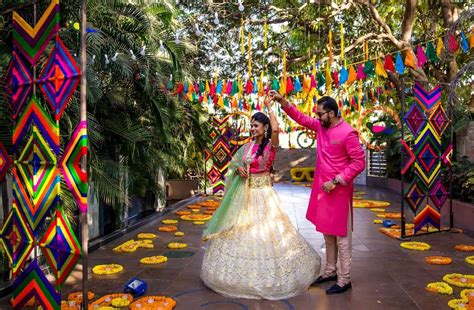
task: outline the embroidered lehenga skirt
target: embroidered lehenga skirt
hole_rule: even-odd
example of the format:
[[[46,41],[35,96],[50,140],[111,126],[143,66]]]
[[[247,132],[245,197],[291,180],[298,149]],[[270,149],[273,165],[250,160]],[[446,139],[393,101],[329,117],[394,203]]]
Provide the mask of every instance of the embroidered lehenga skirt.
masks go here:
[[[235,224],[232,229],[221,233],[209,240],[201,272],[201,278],[206,286],[224,296],[240,298],[277,300],[289,298],[303,293],[315,279],[319,273],[320,267],[320,258],[312,247],[298,232],[280,205],[280,200],[276,192],[272,187],[270,176],[252,176],[247,187],[240,193],[236,193],[234,203],[246,203],[245,207],[240,210]]]

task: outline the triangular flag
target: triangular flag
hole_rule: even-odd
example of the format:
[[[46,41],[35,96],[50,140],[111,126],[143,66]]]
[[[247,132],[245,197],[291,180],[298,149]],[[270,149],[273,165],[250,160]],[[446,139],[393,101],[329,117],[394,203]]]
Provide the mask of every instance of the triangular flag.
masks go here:
[[[178,94],[178,95],[182,93],[184,91],[184,87],[183,83],[179,82],[176,90],[176,94]]]
[[[436,54],[434,47],[434,46],[431,41],[427,45],[426,49],[426,53],[425,51],[427,57],[431,62],[435,63],[439,61],[439,59]]]
[[[384,68],[389,71],[394,72],[395,72],[395,68],[394,65],[393,60],[390,54],[387,54],[385,58],[384,64]]]
[[[333,70],[333,80],[335,88],[338,88],[339,86],[339,74],[336,69],[334,72]]]
[[[417,47],[417,53],[416,58],[417,56],[418,67],[423,67],[427,60],[427,58],[424,52],[422,47],[419,44]]]
[[[172,90],[174,86],[174,84],[172,80],[173,79],[169,79],[167,83],[167,86],[166,86],[168,90]]]
[[[404,63],[405,65],[414,69],[416,69],[415,58],[413,53],[411,49],[409,49],[411,48],[407,49]]]
[[[284,76],[281,77],[281,78],[279,91],[280,95],[284,96],[286,93],[286,81]]]
[[[298,77],[295,77],[294,82],[294,92],[297,93],[302,89],[302,86]]]
[[[396,70],[399,74],[404,74],[405,68],[400,52],[398,52],[396,62],[395,64]]]
[[[340,85],[343,85],[346,81],[347,83],[348,77],[348,73],[347,69],[343,66],[340,72]]]
[[[384,67],[380,58],[378,58],[376,64],[375,73],[378,75],[382,76],[386,78],[388,77],[387,73]]]
[[[222,93],[223,85],[222,80],[218,80],[216,88],[216,92],[217,94],[221,94]]]
[[[357,74],[352,64],[349,69],[349,73],[347,82],[348,84],[349,85],[350,85],[356,80],[357,76]]]
[[[248,79],[245,87],[245,91],[246,95],[250,95],[248,94],[252,93],[253,89],[253,85],[250,79],[249,80]]]
[[[260,77],[260,78],[258,82],[258,94],[259,96],[263,96],[265,95],[265,91],[263,83],[263,70]]]
[[[196,93],[200,93],[199,87],[199,83],[196,81],[194,85],[194,90]]]
[[[201,80],[199,83],[199,90],[200,94],[204,93],[205,89],[205,86],[203,81]]]
[[[313,88],[314,89],[318,87],[318,82],[317,84],[315,78],[313,74],[311,74],[310,79],[310,92]]]
[[[457,51],[459,47],[456,39],[452,33],[450,33],[448,45],[448,51],[452,54],[453,54]]]
[[[444,46],[442,38],[438,38],[437,42],[436,53],[438,57],[441,56]]]
[[[303,78],[303,89],[306,94],[308,94],[310,92],[311,88],[311,79],[310,77],[305,75]]]
[[[364,65],[363,71],[365,75],[372,77],[375,73],[375,69],[372,62],[371,63],[370,58]]]
[[[224,106],[230,108],[231,108],[231,105],[229,103],[229,99],[227,98],[230,98],[226,96],[226,98],[225,96],[223,100],[224,102]]]
[[[321,88],[326,85],[326,80],[322,73],[319,71],[318,70],[317,77],[317,88]],[[312,88],[313,90],[313,87]]]
[[[188,92],[188,82],[184,82],[183,84],[184,88],[183,87],[183,91],[186,95]]]
[[[230,79],[227,83],[226,92],[227,95],[230,95],[232,92],[232,82]]]
[[[362,63],[359,63],[358,66],[356,78],[357,80],[361,80],[366,78],[366,76],[364,72],[364,69]]]
[[[232,84],[232,87],[231,96],[233,96],[239,93],[238,82],[237,80],[234,80]]]
[[[205,86],[205,90],[208,94],[210,92],[210,88],[208,80],[206,80]]]
[[[253,87],[253,93],[256,93],[254,94],[258,93],[258,85],[257,78],[254,78]]]
[[[467,39],[463,30],[461,33],[461,45],[464,53],[467,53],[469,50],[469,45],[467,41]]]
[[[271,89],[277,91],[279,91],[280,88],[278,80],[275,77],[272,81]]]
[[[223,109],[225,109],[225,105],[223,100],[223,96],[216,96],[218,97],[218,101],[217,104]]]
[[[287,78],[286,89],[286,93],[289,94],[293,91],[294,91],[294,85],[293,85],[291,77],[289,77]]]

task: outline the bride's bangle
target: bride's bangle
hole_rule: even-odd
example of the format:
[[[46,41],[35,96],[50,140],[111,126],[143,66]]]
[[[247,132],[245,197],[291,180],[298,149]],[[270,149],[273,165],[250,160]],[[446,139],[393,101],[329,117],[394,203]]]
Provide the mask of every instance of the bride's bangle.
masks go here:
[[[274,115],[274,111],[271,109],[269,109],[268,112],[268,114],[273,113]]]

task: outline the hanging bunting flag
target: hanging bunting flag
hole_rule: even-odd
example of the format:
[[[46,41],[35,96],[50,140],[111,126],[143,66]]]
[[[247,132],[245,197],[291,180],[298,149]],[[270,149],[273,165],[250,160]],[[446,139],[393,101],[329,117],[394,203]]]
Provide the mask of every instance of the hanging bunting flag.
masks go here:
[[[418,67],[422,68],[427,61],[427,58],[423,49],[419,44],[417,47],[417,54],[416,56],[418,64]]]
[[[371,62],[369,58],[364,65],[363,72],[366,76],[370,76],[370,77],[374,76],[375,72],[375,69],[372,62]]]
[[[309,76],[305,75],[303,77],[303,90],[305,94],[308,94],[310,92],[311,88],[311,78]]]
[[[442,37],[438,38],[437,42],[436,53],[438,57],[440,57],[442,53],[444,46],[444,44],[442,38],[440,38]]]
[[[429,60],[434,63],[438,62],[439,60],[435,51],[434,45],[430,42],[427,44],[426,51],[426,55]]]
[[[209,82],[210,81],[206,80],[205,85],[205,92],[208,93],[210,92],[210,89]]]
[[[384,68],[389,71],[394,72],[395,72],[395,68],[394,65],[393,60],[390,54],[387,54],[385,58],[384,64]]]
[[[286,94],[289,94],[294,91],[294,85],[293,85],[291,77],[287,77],[286,90]]]
[[[226,92],[227,95],[231,95],[232,91],[232,82],[230,79],[227,83]]]
[[[236,80],[234,80],[232,84],[231,96],[234,96],[239,93],[238,81]]]
[[[256,94],[258,93],[258,83],[257,78],[254,78],[253,81],[253,93]]]
[[[469,45],[467,41],[467,39],[463,30],[461,33],[461,45],[464,53],[467,53],[469,50]]]
[[[272,81],[271,90],[279,91],[280,87],[278,80],[275,77]]]
[[[349,74],[347,82],[348,85],[350,85],[356,80],[357,76],[357,74],[352,64],[349,69]]]
[[[410,48],[406,50],[406,54],[404,63],[405,65],[414,69],[416,69],[415,58],[413,53],[411,49]]]
[[[457,51],[459,47],[456,39],[453,34],[454,33],[450,33],[449,38],[448,45],[448,49],[449,53],[453,54]]]
[[[199,90],[200,94],[203,94],[205,91],[205,86],[203,81],[201,81],[203,80],[199,81]]]
[[[183,90],[184,94],[187,94],[188,92],[188,82],[184,82],[183,85]]]
[[[342,85],[348,81],[348,78],[349,74],[346,68],[344,67],[346,66],[343,66],[340,72],[340,85]]]
[[[295,77],[294,82],[294,92],[297,93],[302,89],[302,86],[300,82],[298,77]]]
[[[223,87],[223,83],[222,80],[218,80],[216,88],[216,92],[217,94],[221,94],[222,92]]]
[[[258,82],[258,94],[260,97],[265,95],[265,91],[263,81],[264,75],[262,70],[259,81]]]
[[[339,86],[339,74],[336,70],[334,71],[333,72],[333,80],[335,88],[338,88]]]
[[[218,97],[218,101],[217,102],[218,106],[219,106],[223,109],[225,109],[225,105],[223,99],[223,97],[221,96],[217,96],[219,95],[215,96]]]
[[[311,75],[310,80],[310,87],[309,91],[312,91],[310,90],[314,89],[318,88],[318,83],[317,83],[314,75]]]
[[[356,78],[358,80],[362,80],[366,78],[366,76],[364,72],[364,69],[362,63],[359,63],[358,66]]]
[[[253,85],[250,79],[248,80],[247,81],[245,88],[245,94],[248,95],[253,92]]]
[[[239,75],[238,78],[238,88],[239,90],[238,93],[240,99],[243,95],[244,91],[244,89],[243,84],[241,79]]]
[[[397,73],[402,74],[404,74],[405,68],[400,52],[398,52],[396,60],[396,64],[395,65]]]
[[[317,85],[314,89],[312,86],[312,90],[315,89],[319,89],[325,86],[326,82],[326,80],[322,73],[319,71],[318,71],[316,79],[317,79]]]
[[[286,52],[285,50],[283,51],[282,60],[283,72],[281,80],[280,87],[279,91],[282,96],[286,94]]]
[[[384,67],[380,58],[378,58],[376,64],[375,73],[380,76],[382,76],[386,78],[388,77],[388,75]]]

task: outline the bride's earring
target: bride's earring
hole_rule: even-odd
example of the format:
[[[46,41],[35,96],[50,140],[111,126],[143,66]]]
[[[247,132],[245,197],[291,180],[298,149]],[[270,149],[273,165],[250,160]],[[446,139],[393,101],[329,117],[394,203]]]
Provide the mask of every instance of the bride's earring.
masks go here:
[[[264,134],[264,137],[267,138],[268,138],[268,130],[266,130]]]

